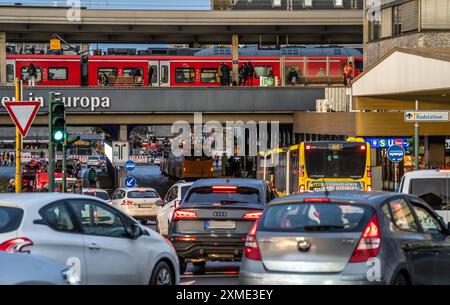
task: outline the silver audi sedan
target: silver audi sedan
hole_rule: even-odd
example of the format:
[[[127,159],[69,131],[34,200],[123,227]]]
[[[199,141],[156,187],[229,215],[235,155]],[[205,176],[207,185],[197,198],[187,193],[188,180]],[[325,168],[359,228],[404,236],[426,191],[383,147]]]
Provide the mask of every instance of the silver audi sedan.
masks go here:
[[[28,253],[45,257],[71,267],[80,284],[97,284],[162,285],[179,284],[179,262],[173,246],[156,232],[141,225],[135,220],[98,198],[91,196],[55,193],[25,193],[23,194],[0,194],[0,251],[12,253]]]
[[[320,192],[285,197],[272,201],[260,219],[250,230],[244,250],[239,279],[241,284],[299,284],[349,284],[450,284],[450,239],[448,226],[444,224],[437,214],[421,199],[405,194],[377,192]]]

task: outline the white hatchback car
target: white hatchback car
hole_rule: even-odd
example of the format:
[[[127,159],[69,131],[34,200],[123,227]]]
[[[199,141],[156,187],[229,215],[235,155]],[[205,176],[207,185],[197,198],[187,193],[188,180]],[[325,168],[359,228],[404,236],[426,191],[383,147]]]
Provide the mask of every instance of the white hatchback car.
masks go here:
[[[101,200],[91,196],[53,193],[25,194],[8,194],[0,195],[0,250],[10,252],[25,252],[45,257],[66,265],[72,266],[75,270],[81,284],[128,284],[132,285],[141,284],[179,284],[179,264],[177,256],[172,245],[158,233],[141,225],[120,211]]]
[[[120,209],[125,213],[130,216],[145,223],[149,220],[155,220],[161,205],[162,199],[156,190],[152,188],[142,188],[137,187],[133,188],[119,188],[115,190],[111,197],[112,205]]]
[[[402,178],[399,188],[399,192],[414,195],[424,200],[442,217],[443,217],[446,223],[450,222],[450,171],[446,170],[420,170],[406,173]]]
[[[160,234],[165,236],[169,234],[168,232],[174,211],[179,205],[181,201],[193,183],[194,182],[189,182],[179,181],[172,186],[167,192],[162,206],[158,213],[156,223],[157,221],[157,229]]]

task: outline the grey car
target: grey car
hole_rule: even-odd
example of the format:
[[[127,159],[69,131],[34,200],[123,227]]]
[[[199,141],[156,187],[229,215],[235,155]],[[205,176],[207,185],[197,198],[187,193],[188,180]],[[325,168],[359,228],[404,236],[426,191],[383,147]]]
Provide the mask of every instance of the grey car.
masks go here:
[[[239,279],[241,284],[347,284],[450,284],[450,241],[448,225],[444,224],[437,214],[422,200],[416,197],[404,194],[379,192],[322,192],[289,196],[275,200],[270,204],[257,224],[250,230],[244,250]]]
[[[252,179],[230,179],[218,178],[216,179],[202,179],[194,182],[177,209],[174,212],[169,231],[169,235],[179,257],[182,274],[186,267],[186,263],[191,262],[202,267],[208,261],[240,261],[246,235],[253,224],[261,215],[263,210],[268,202],[277,197],[264,181]]]
[[[77,284],[77,282],[72,280],[72,270],[68,267],[43,257],[35,256],[27,254],[0,252],[0,285],[58,285]]]

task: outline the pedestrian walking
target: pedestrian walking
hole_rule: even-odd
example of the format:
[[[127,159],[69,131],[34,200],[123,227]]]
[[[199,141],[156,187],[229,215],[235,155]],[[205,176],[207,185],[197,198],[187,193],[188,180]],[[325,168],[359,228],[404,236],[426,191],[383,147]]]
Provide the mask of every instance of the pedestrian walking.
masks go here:
[[[5,165],[8,165],[8,163],[10,159],[10,153],[8,152],[7,151],[6,156]]]
[[[88,179],[90,187],[91,188],[96,188],[97,186],[98,177],[97,172],[94,168],[91,168],[89,171],[88,175]]]
[[[10,163],[12,167],[15,163],[15,157],[14,153],[11,153],[10,156]]]

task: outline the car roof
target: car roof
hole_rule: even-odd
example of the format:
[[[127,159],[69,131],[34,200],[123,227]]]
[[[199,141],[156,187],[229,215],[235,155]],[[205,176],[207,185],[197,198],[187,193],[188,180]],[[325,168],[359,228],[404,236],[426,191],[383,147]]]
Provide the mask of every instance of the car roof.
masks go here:
[[[412,178],[417,178],[433,176],[438,177],[444,177],[449,175],[450,173],[449,171],[429,170],[417,170],[419,171],[415,171],[409,172],[404,174],[405,177]]]
[[[352,191],[330,191],[327,197],[332,201],[341,201],[351,203],[366,204],[370,205],[375,206],[379,205],[383,203],[388,199],[396,196],[411,197],[406,194],[388,192],[374,191],[370,192]],[[282,204],[287,203],[298,203],[302,202],[306,198],[323,198],[326,196],[325,192],[315,192],[311,193],[306,193],[296,194],[278,198],[270,202],[270,205]]]
[[[124,187],[126,188],[120,188],[128,192],[129,191],[137,191],[142,190],[155,191],[156,193],[156,189],[149,187],[132,187],[128,188]]]
[[[17,207],[36,206],[42,206],[55,201],[67,199],[86,199],[86,196],[77,194],[69,193],[60,193],[56,192],[52,193],[43,192],[36,196],[36,193],[22,193],[18,194],[12,193],[6,193],[0,194],[0,206],[13,206]]]
[[[209,179],[201,179],[194,182],[192,186],[193,188],[209,186],[223,185],[236,186],[243,186],[248,187],[259,188],[265,184],[262,180],[254,179],[231,178],[211,178]]]

